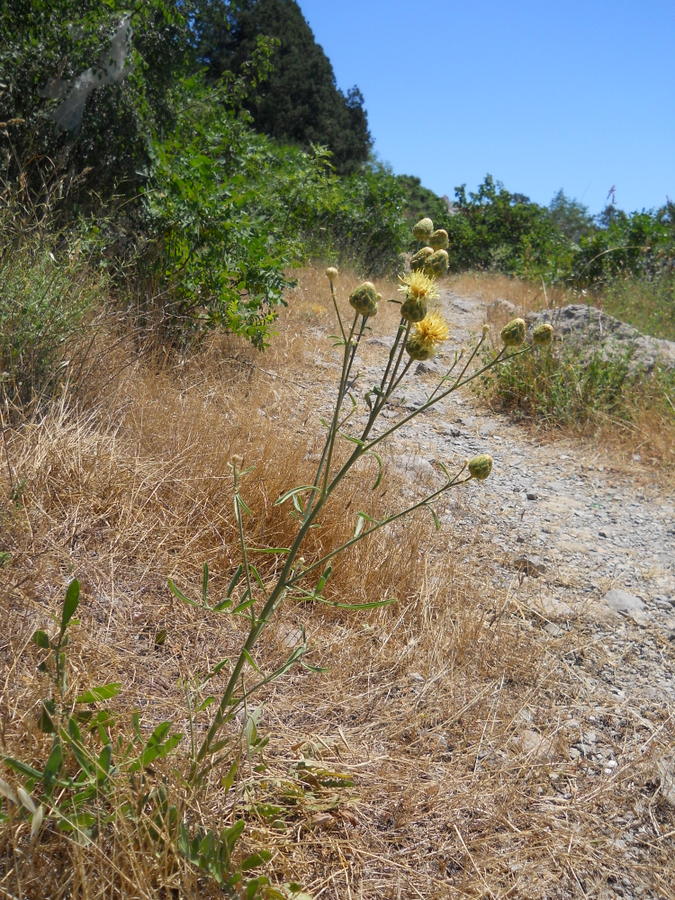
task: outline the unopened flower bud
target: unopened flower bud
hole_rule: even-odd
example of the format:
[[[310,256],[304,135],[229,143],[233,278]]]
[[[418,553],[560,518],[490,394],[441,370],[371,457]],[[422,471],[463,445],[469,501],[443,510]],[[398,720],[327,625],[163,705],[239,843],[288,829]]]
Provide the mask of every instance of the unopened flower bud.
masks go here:
[[[532,332],[532,340],[535,345],[544,346],[549,345],[553,338],[554,329],[552,325],[548,323],[541,323],[535,327]]]
[[[433,223],[431,219],[427,217],[425,217],[415,224],[413,228],[413,234],[417,240],[426,242],[433,232]]]
[[[415,253],[410,260],[410,267],[411,271],[416,271],[423,268],[427,259],[433,254],[433,250],[430,246],[425,246]]]
[[[493,464],[493,460],[491,456],[487,454],[480,454],[468,460],[467,465],[471,477],[480,480],[484,480],[490,475]]]
[[[358,312],[367,317],[375,315],[377,311],[378,295],[372,282],[364,282],[353,291],[349,298],[350,305]]]
[[[443,275],[447,272],[449,265],[449,259],[447,251],[443,249],[439,249],[432,253],[426,260],[424,266],[424,271],[431,275],[438,277]]]
[[[325,273],[331,284],[332,284],[338,275],[338,269],[335,267],[329,267],[325,269]]]
[[[415,323],[424,319],[427,313],[427,305],[424,299],[412,296],[407,298],[401,307],[401,314],[402,318],[410,322]]]
[[[512,320],[503,327],[500,333],[501,339],[506,347],[516,347],[524,343],[526,332],[526,322],[521,318],[517,318]]]
[[[438,229],[433,232],[429,238],[429,244],[434,250],[445,249],[449,246],[449,239],[447,231],[443,229]]]
[[[482,327],[482,332],[483,338],[485,338],[489,335],[490,331],[490,327],[486,322]]]

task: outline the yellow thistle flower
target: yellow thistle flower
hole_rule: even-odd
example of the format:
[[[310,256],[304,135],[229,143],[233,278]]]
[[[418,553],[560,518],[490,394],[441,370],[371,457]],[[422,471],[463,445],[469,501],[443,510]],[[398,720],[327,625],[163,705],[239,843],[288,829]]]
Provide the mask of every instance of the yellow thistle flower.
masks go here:
[[[415,301],[435,299],[439,296],[435,280],[427,274],[418,270],[399,278],[401,284],[399,287],[399,292],[403,293],[407,298]]]
[[[449,338],[449,328],[447,322],[440,314],[432,312],[426,315],[424,319],[414,325],[409,339],[406,344],[406,350],[413,360],[423,360],[430,359],[435,353],[439,345]]]

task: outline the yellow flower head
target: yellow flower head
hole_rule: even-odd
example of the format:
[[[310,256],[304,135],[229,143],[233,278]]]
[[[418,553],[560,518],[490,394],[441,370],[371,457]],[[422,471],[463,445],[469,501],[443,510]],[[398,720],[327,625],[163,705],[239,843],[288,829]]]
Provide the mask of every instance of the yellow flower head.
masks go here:
[[[409,339],[406,344],[406,350],[413,360],[425,360],[432,357],[441,343],[449,338],[449,327],[445,320],[440,314],[432,312],[427,314],[422,320],[416,323],[412,329]]]
[[[401,284],[398,290],[405,295],[407,299],[418,301],[422,300],[426,301],[438,297],[438,292],[435,280],[424,272],[417,270],[410,273],[400,278]]]

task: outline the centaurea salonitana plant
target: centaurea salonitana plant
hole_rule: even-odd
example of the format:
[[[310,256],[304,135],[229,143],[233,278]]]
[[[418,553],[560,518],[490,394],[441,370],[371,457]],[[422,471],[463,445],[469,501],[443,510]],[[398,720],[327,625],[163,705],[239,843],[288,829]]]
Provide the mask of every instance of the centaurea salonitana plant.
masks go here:
[[[239,458],[231,462],[234,484],[234,510],[241,557],[224,600],[211,606],[207,601],[208,572],[205,567],[202,604],[212,610],[247,616],[251,625],[237,659],[220,663],[212,674],[229,671],[227,682],[201,743],[194,742],[192,780],[197,783],[214,767],[228,758],[227,741],[223,739],[223,728],[246,705],[252,694],[301,661],[307,647],[304,639],[273,672],[263,673],[255,660],[254,651],[259,638],[284,600],[294,596],[326,604],[323,591],[332,571],[332,560],[363,539],[418,509],[427,508],[439,523],[432,504],[449,490],[472,479],[483,480],[490,474],[493,459],[484,453],[452,470],[442,462],[437,462],[442,482],[419,500],[376,520],[364,512],[356,512],[353,536],[337,546],[326,548],[320,558],[305,562],[305,538],[329,507],[334,493],[360,459],[367,456],[376,460],[379,473],[372,488],[379,486],[384,466],[376,448],[404,425],[458,389],[516,354],[507,348],[515,346],[521,332],[521,320],[516,320],[502,332],[504,346],[474,370],[472,366],[488,335],[485,327],[471,352],[456,352],[450,365],[420,407],[392,422],[381,415],[417,360],[430,360],[449,337],[450,329],[441,313],[427,308],[439,296],[437,276],[447,271],[447,251],[427,247],[420,259],[433,260],[432,266],[422,265],[400,279],[403,300],[389,301],[401,304],[401,316],[393,342],[376,383],[362,386],[363,407],[357,400],[359,377],[354,371],[356,353],[377,312],[381,298],[372,282],[364,282],[351,292],[346,309],[339,301],[336,291],[338,269],[329,266],[326,273],[339,329],[336,346],[342,347],[342,361],[332,414],[325,423],[326,435],[312,482],[290,488],[277,499],[276,504],[293,503],[299,526],[290,546],[281,548],[251,548],[245,535],[244,518],[248,510],[241,493],[242,478],[248,471]],[[266,585],[250,558],[257,551],[277,556],[277,574],[272,585]],[[436,234],[436,245],[444,243],[443,235],[433,231],[431,219],[422,219],[413,231],[421,242]],[[353,447],[347,458],[336,462],[335,449],[338,439],[346,439]],[[387,598],[363,604],[336,604],[345,608],[364,609],[394,602]],[[359,425],[351,425],[360,406],[362,413]],[[171,583],[173,593],[185,600],[185,596]]]

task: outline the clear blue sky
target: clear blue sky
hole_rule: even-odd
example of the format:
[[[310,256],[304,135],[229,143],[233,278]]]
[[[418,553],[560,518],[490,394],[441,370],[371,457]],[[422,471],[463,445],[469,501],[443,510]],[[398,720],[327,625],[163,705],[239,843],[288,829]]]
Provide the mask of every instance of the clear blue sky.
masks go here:
[[[460,182],[474,190],[488,171],[511,191],[523,193],[546,205],[560,187],[595,213],[604,207],[609,189],[616,185],[616,204],[627,210],[657,207],[669,196],[675,201],[675,1],[662,0],[473,0],[420,3],[383,0],[298,0],[311,29],[333,64],[338,85],[344,91],[356,83],[363,92],[376,154],[399,174],[413,174],[436,193],[451,196]]]

